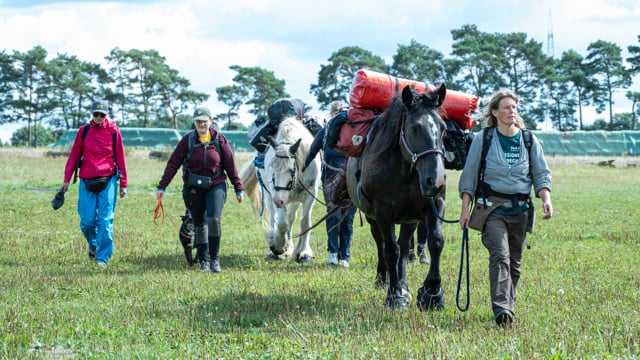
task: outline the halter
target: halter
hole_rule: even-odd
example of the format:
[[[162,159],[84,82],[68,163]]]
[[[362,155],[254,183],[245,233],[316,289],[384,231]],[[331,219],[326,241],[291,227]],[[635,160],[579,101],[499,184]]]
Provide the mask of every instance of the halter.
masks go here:
[[[295,156],[286,156],[278,155],[276,152],[275,156],[276,158],[287,159],[294,159],[294,169],[292,173],[289,181],[285,187],[281,187],[276,185],[275,182],[275,175],[276,174],[272,175],[272,182],[274,186],[274,190],[277,191],[292,191],[296,184],[297,180],[297,176],[298,168],[297,163],[295,160]]]
[[[411,156],[411,165],[410,172],[412,171],[417,161],[429,155],[434,154],[438,154],[444,158],[444,154],[441,149],[435,148],[429,149],[419,153],[415,153],[409,146],[407,142],[404,134],[404,130],[405,118],[403,118],[400,133],[400,139],[406,151],[408,151]]]

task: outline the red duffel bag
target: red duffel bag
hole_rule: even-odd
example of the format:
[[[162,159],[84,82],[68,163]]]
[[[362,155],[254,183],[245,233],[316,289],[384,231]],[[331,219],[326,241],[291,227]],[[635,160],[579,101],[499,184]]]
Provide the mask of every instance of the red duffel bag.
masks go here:
[[[381,73],[369,70],[360,69],[354,77],[350,95],[350,102],[353,107],[372,108],[381,111],[385,110],[389,105],[393,96],[400,92],[407,85],[411,86],[420,93],[424,93],[425,88],[434,89],[435,86],[426,84],[422,82],[404,79]],[[462,92],[447,89],[446,96],[442,107],[444,108],[443,118],[447,120],[453,120],[464,130],[472,128],[476,124],[475,120],[471,118],[470,114],[478,109],[478,97]]]
[[[333,149],[348,156],[356,157],[360,156],[366,144],[367,136],[372,124],[376,117],[374,110],[365,108],[350,108],[347,112],[347,121],[341,126],[337,142]]]

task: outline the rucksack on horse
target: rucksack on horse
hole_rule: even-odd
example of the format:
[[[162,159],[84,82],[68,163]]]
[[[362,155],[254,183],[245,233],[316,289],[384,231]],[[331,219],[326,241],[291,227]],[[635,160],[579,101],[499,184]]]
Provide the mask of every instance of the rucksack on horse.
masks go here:
[[[248,136],[250,140],[250,144],[260,153],[264,153],[269,145],[268,137],[275,135],[281,122],[286,118],[294,115],[298,120],[302,121],[312,134],[315,134],[312,128],[315,129],[318,124],[311,121],[304,122],[305,118],[304,113],[304,102],[299,99],[293,99],[283,98],[275,101],[267,108],[267,117],[258,117],[254,122],[249,125]]]
[[[444,159],[445,157],[445,168],[453,170],[462,170],[465,164],[470,146],[473,139],[474,135],[471,131],[461,129],[461,128],[456,121],[446,120],[445,123],[447,128],[443,139],[443,143],[445,148]]]
[[[348,156],[356,157],[361,154],[367,141],[367,137],[373,123],[377,116],[373,109],[363,108],[350,108],[346,114],[346,120],[340,126],[337,139],[335,141],[335,145],[331,147],[335,150]],[[341,120],[337,120],[336,127]],[[330,135],[335,136],[335,134]]]

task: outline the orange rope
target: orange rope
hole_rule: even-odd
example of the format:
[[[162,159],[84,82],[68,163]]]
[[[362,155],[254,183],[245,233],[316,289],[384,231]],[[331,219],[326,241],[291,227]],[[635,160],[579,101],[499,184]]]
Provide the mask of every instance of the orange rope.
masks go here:
[[[159,225],[158,223],[158,219],[162,219],[160,221],[160,225],[164,224],[165,213],[163,205],[161,199],[158,199],[157,205],[155,210],[154,213],[154,224]]]

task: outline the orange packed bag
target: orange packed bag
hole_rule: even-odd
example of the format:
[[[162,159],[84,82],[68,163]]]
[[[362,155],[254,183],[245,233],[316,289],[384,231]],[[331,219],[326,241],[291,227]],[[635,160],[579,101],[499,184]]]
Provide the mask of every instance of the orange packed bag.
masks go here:
[[[407,85],[411,86],[420,93],[424,93],[426,87],[429,90],[435,89],[435,86],[422,82],[404,79],[381,73],[369,70],[361,69],[356,74],[354,78],[350,95],[350,102],[353,107],[371,108],[383,111],[389,106],[391,99]],[[478,97],[462,92],[447,89],[446,96],[442,107],[444,108],[443,118],[447,120],[453,120],[464,130],[469,129],[476,125],[475,120],[469,115],[478,109]]]

